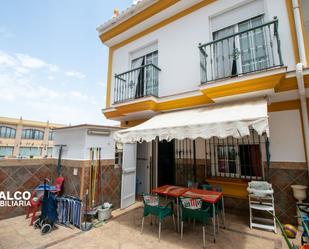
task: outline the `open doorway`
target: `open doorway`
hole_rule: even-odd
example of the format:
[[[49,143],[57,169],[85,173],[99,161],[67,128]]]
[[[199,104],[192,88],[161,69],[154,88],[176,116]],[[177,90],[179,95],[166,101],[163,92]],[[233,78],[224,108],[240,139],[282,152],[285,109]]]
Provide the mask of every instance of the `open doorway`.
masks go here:
[[[150,157],[151,149],[151,143],[144,142],[142,143],[138,143],[137,146],[137,150],[136,167],[137,165],[136,172],[136,195],[139,196],[146,193],[149,193],[150,189],[150,161],[151,155]]]
[[[173,140],[169,142],[165,141],[160,141],[158,144],[158,186],[161,186],[167,184],[174,185],[175,183],[175,178],[174,169],[175,165],[174,150],[174,140]]]

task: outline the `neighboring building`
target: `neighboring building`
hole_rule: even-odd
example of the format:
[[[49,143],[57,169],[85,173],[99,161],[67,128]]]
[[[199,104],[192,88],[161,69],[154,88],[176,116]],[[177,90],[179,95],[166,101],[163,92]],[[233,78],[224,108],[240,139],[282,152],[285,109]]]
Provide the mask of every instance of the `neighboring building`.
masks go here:
[[[101,200],[112,203],[115,208],[119,208],[120,202],[121,176],[122,156],[122,145],[115,142],[114,137],[114,132],[121,130],[121,127],[111,126],[94,125],[86,124],[82,124],[80,125],[70,126],[54,129],[54,141],[55,147],[53,155],[53,158],[58,159],[60,146],[62,145],[62,154],[61,159],[62,170],[61,174],[65,177],[65,189],[71,193],[75,192],[75,196],[79,195],[80,199],[83,199],[86,192],[93,193],[89,184],[89,175],[94,165],[98,165],[99,162],[101,166],[99,175],[101,180],[100,188],[101,198],[98,198],[99,194],[94,197],[95,202],[97,203]],[[100,186],[96,182],[96,187]],[[94,151],[92,156],[90,153]]]
[[[57,128],[53,130],[54,134],[54,145],[64,145],[62,153],[62,159],[69,160],[90,160],[89,148],[101,148],[102,159],[107,160],[115,160],[115,156],[118,157],[118,155],[116,152],[116,145],[115,141],[113,137],[114,132],[120,130],[120,127],[112,126],[106,126],[86,124],[80,124],[82,125],[69,126]],[[55,148],[53,155],[54,158],[58,158],[59,149]]]
[[[47,122],[42,122],[19,119],[3,117],[0,117],[0,157],[8,157],[6,158],[17,157],[25,158],[34,157],[51,157],[53,149],[53,133],[52,129],[61,127],[65,126],[60,124],[55,124]]]
[[[254,179],[270,181],[274,184],[277,213],[281,219],[289,219],[296,213],[290,186],[292,184],[308,184],[309,134],[306,87],[309,87],[309,47],[307,34],[309,30],[308,18],[309,14],[308,1],[286,0],[142,0],[97,28],[101,40],[109,49],[106,103],[103,113],[107,119],[120,121],[123,127],[135,127],[121,132],[117,139],[127,142],[144,142],[137,145],[124,144],[124,167],[131,168],[130,174],[123,174],[122,207],[127,206],[134,202],[135,176],[140,184],[139,191],[148,192],[157,185],[168,184],[186,185],[188,180],[201,181],[205,179],[212,184],[222,186],[231,208],[247,208],[247,181]],[[137,165],[137,172],[132,170]]]

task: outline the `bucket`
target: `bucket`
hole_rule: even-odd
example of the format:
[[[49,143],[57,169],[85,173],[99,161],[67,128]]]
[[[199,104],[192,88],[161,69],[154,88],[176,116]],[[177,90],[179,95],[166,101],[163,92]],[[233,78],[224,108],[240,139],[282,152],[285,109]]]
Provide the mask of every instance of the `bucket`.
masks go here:
[[[106,209],[99,208],[98,211],[98,220],[101,221],[108,220],[111,216],[112,209],[110,208],[104,208]]]

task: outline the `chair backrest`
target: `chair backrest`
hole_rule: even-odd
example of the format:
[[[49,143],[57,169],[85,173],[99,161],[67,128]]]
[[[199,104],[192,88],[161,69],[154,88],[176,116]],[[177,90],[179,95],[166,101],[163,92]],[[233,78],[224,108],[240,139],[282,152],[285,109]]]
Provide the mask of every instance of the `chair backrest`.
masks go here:
[[[159,196],[155,195],[145,194],[144,193],[143,198],[144,205],[151,206],[158,206],[159,204]]]
[[[190,180],[187,182],[187,187],[190,188],[196,188],[197,189],[199,185],[199,183],[198,182],[194,182]]]
[[[202,203],[203,205],[202,199],[198,198],[185,197],[181,197],[180,199],[181,203],[181,206],[186,209],[201,209],[202,207]]]
[[[205,190],[212,191],[213,190],[213,186],[211,185],[206,184],[202,184],[202,189]]]
[[[60,190],[62,189],[62,186],[64,181],[64,177],[57,177],[55,180],[54,184],[57,189]]]

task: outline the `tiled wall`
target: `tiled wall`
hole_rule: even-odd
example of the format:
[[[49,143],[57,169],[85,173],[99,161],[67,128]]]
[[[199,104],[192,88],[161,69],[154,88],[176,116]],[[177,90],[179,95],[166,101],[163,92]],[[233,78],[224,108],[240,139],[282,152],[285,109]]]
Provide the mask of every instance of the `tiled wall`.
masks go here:
[[[281,162],[272,162],[271,164],[269,178],[270,176],[269,182],[272,183],[274,191],[275,207],[276,216],[279,218],[280,222],[285,223],[296,224],[296,200],[293,196],[291,185],[303,185],[308,186],[308,173],[307,168],[305,163]],[[232,198],[225,198],[225,204],[227,211],[243,215],[249,217],[248,200]],[[307,190],[307,200],[309,196],[309,194]]]
[[[305,163],[295,163],[287,162],[289,163],[276,162],[272,162],[270,170],[270,181],[273,185],[274,191],[274,195],[276,206],[276,214],[281,222],[286,223],[290,223],[295,224],[296,220],[294,216],[296,215],[296,200],[293,196],[291,185],[303,185],[308,186],[308,174],[307,167]],[[308,198],[308,191],[307,193],[307,200]]]
[[[39,159],[19,160],[10,160],[0,160],[0,191],[7,191],[14,192],[18,190],[21,191],[31,191],[38,185],[43,183],[44,178],[48,178],[54,180],[57,176],[57,160],[51,159]],[[84,165],[85,169],[84,186],[84,190],[81,192],[81,174],[83,165],[83,161],[62,160],[62,175],[65,179],[64,188],[64,194],[80,197],[83,197],[88,185],[88,167],[89,163],[85,162]],[[111,202],[116,209],[120,206],[121,173],[121,168],[114,168],[114,160],[103,160],[103,201]],[[26,209],[18,207],[0,207],[0,219],[8,218],[24,214]],[[74,168],[76,174],[74,174]]]
[[[39,160],[40,161],[33,162],[33,166],[28,164],[24,165],[17,161],[16,162],[10,161],[6,166],[3,162],[8,160],[1,160],[0,171],[0,191],[9,191],[12,193],[16,191],[32,191],[36,186],[43,183],[43,179],[46,178],[53,179],[55,175],[55,166],[50,165],[46,165],[43,161]],[[19,207],[0,207],[0,219],[8,218],[24,214],[25,212],[25,208]]]

